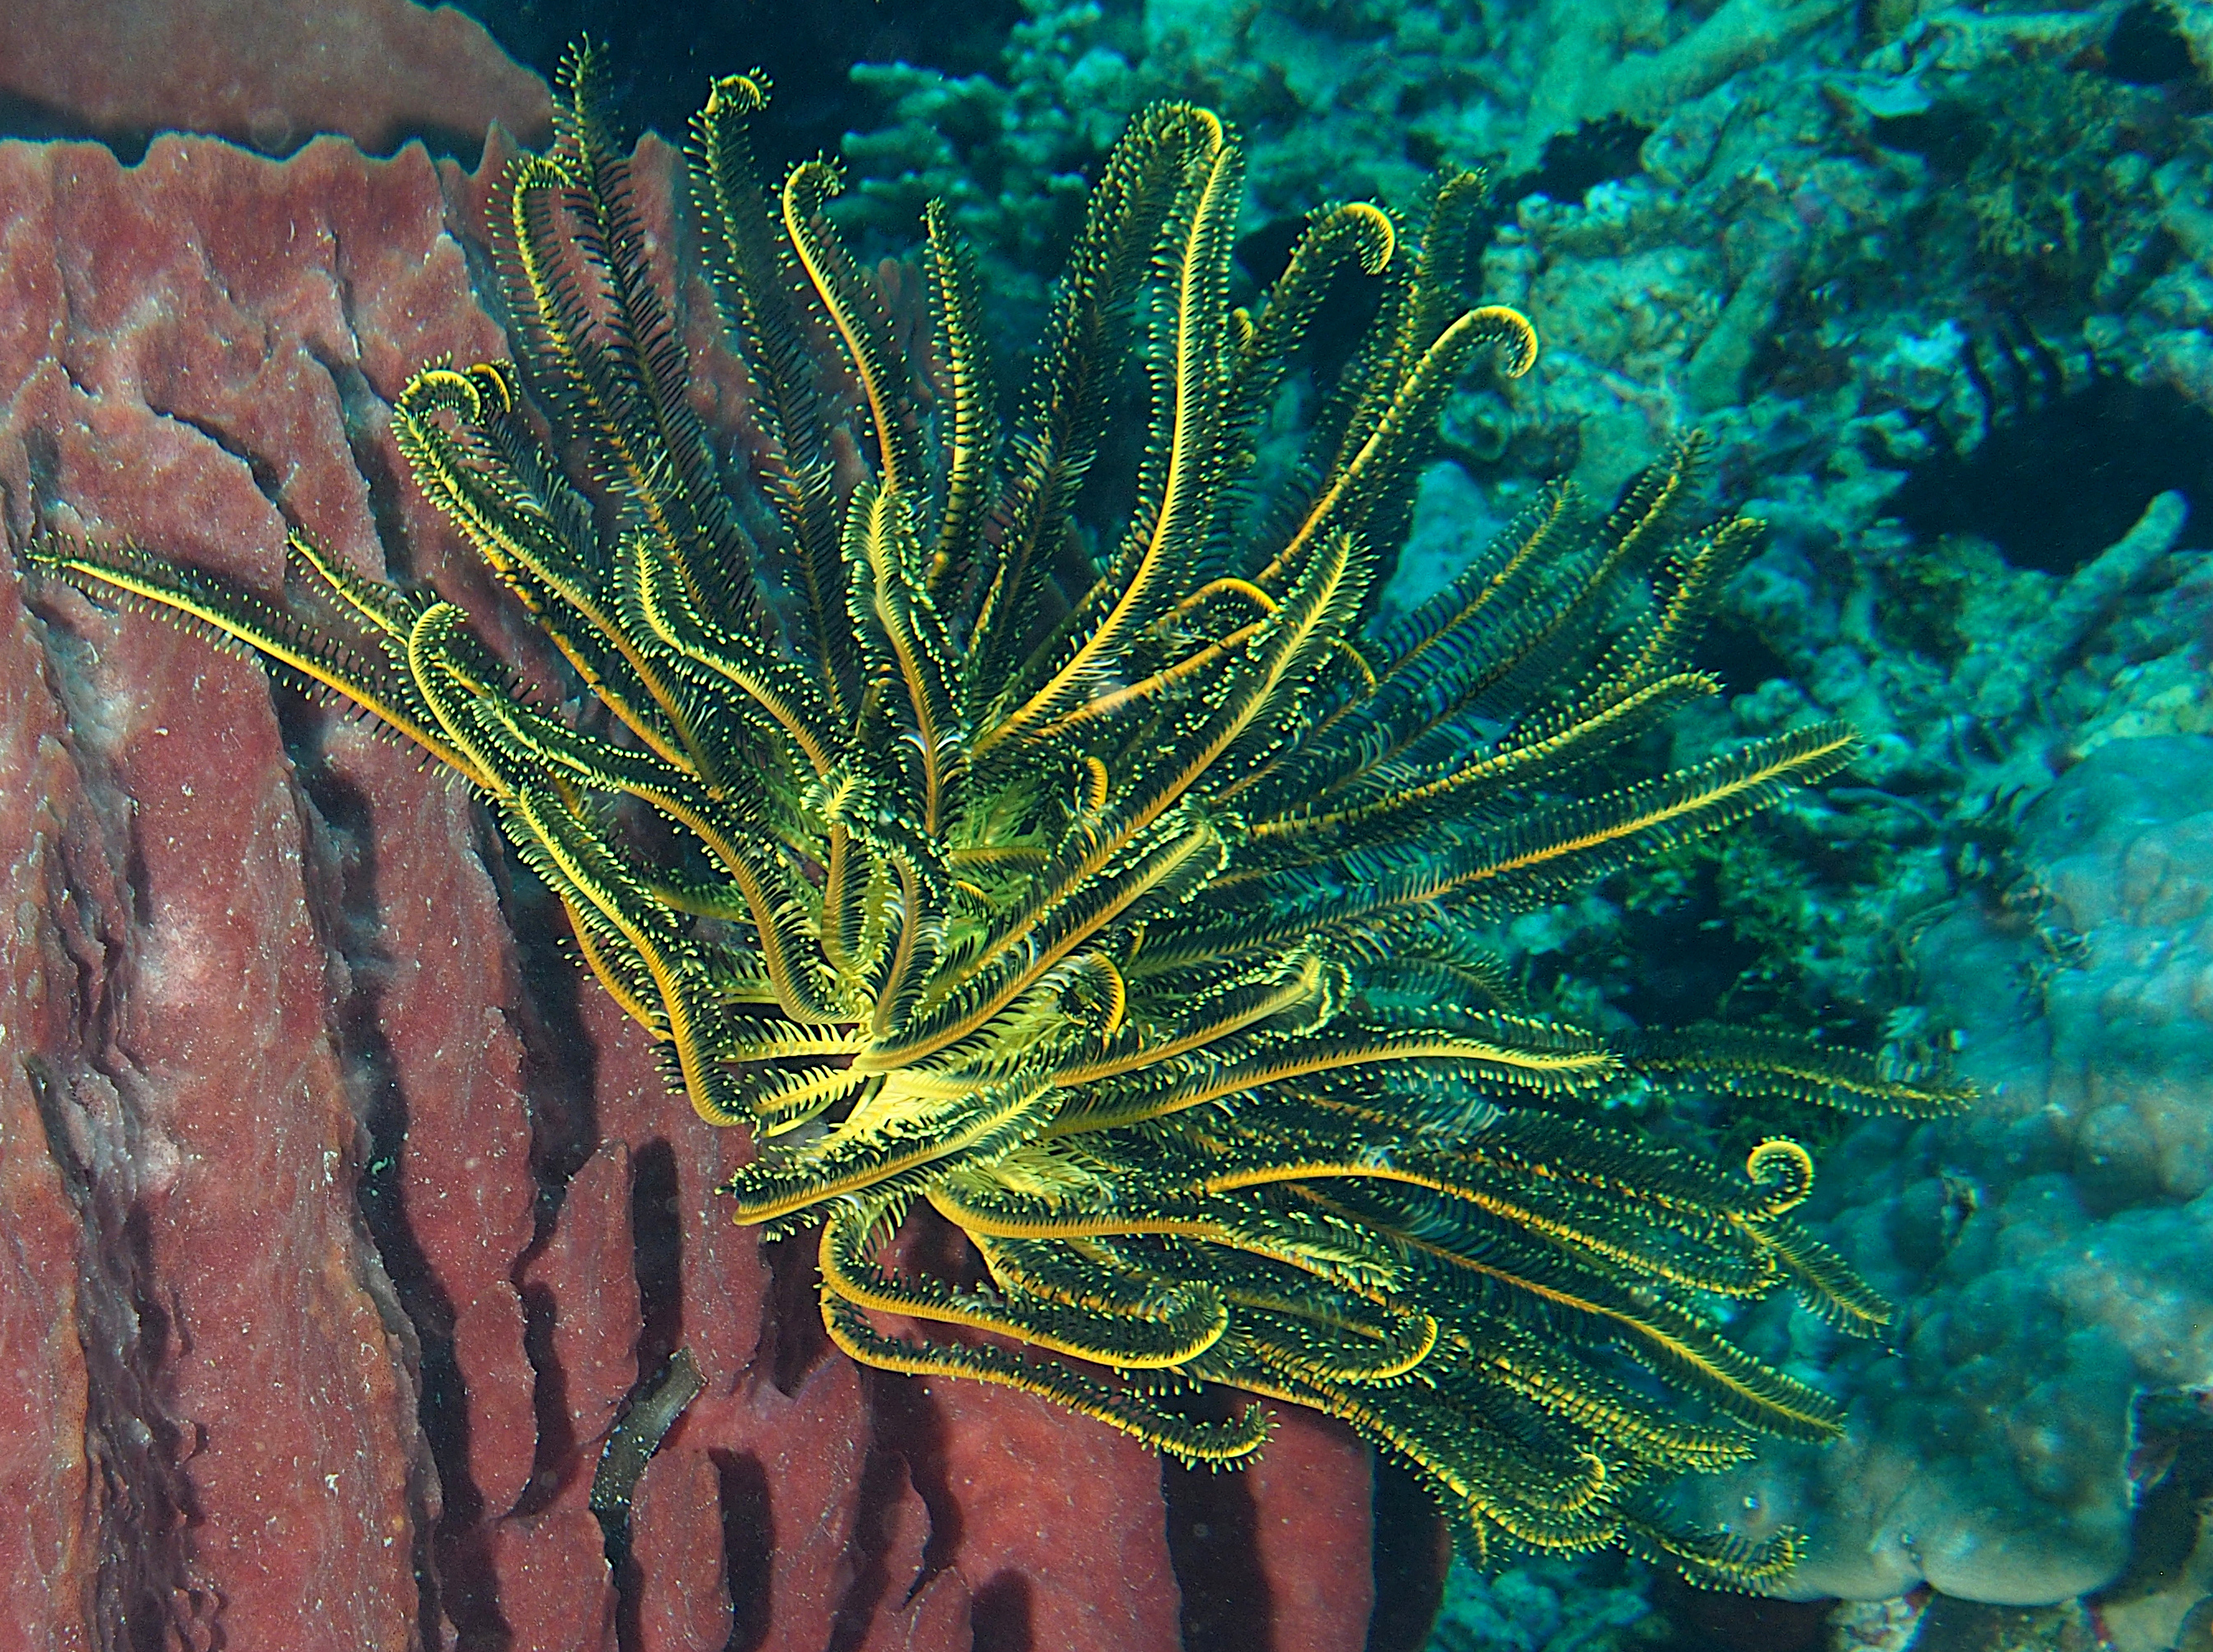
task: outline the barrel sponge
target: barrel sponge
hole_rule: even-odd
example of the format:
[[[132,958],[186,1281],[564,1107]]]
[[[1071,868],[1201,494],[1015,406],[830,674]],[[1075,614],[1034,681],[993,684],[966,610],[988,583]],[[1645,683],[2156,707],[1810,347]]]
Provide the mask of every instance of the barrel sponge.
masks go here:
[[[1848,1436],[1833,1448],[1771,1449],[1722,1480],[1684,1489],[1705,1517],[1752,1534],[1795,1524],[1811,1539],[1786,1594],[1884,1599],[1923,1581],[1952,1595],[2015,1606],[2058,1601],[2109,1582],[2125,1561],[2132,1490],[2128,1472],[2134,1401],[2140,1393],[2213,1386],[2213,738],[2191,735],[2111,741],[2062,777],[2026,812],[2020,846],[2029,879],[1961,905],[1923,934],[1915,949],[1930,1007],[1962,1034],[1960,1067],[1984,1092],[1968,1113],[1933,1122],[1869,1121],[1829,1156],[1814,1211],[1826,1234],[1899,1307],[1890,1347],[1838,1347],[1801,1315],[1748,1322],[1746,1337],[1765,1353],[1818,1369],[1850,1405]]]

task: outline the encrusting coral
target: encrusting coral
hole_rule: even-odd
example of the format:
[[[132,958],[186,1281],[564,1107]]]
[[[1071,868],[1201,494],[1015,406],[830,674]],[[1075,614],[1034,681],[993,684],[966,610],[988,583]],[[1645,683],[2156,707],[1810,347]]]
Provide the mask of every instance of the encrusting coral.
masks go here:
[[[1687,532],[1695,443],[1643,478],[1602,521],[1561,487],[1411,617],[1374,624],[1375,550],[1396,537],[1438,408],[1480,352],[1526,371],[1537,344],[1521,315],[1458,296],[1476,176],[1442,174],[1408,235],[1372,205],[1320,210],[1253,312],[1228,302],[1241,150],[1213,114],[1177,103],[1142,112],[1102,168],[1016,416],[1002,436],[966,255],[941,212],[927,215],[927,326],[852,264],[821,215],[837,174],[807,162],[771,193],[754,182],[744,129],[767,94],[759,76],[719,80],[698,123],[696,184],[757,427],[742,479],[729,481],[686,402],[687,368],[632,210],[589,49],[570,62],[553,148],[510,174],[503,262],[520,362],[418,372],[393,411],[414,476],[569,661],[583,710],[549,704],[473,636],[454,602],[364,579],[298,534],[290,547],[312,613],[128,546],[35,540],[33,565],[154,605],[357,704],[462,776],[567,911],[579,952],[705,1119],[751,1129],[757,1154],[725,1186],[739,1220],[789,1232],[818,1222],[822,1318],[834,1341],[864,1364],[998,1383],[1049,1397],[1194,1463],[1235,1464],[1264,1444],[1268,1398],[1325,1411],[1413,1466],[1471,1549],[1625,1545],[1722,1583],[1773,1577],[1798,1550],[1683,1528],[1659,1496],[1667,1477],[1741,1460],[1759,1434],[1826,1437],[1837,1407],[1716,1333],[1722,1307],[1786,1285],[1844,1330],[1881,1324],[1883,1304],[1788,1215],[1811,1185],[1804,1149],[1767,1139],[1737,1173],[1599,1119],[1610,1095],[1680,1083],[1921,1114],[1957,1099],[1851,1055],[1716,1028],[1621,1039],[1518,1015],[1480,926],[1764,806],[1849,758],[1850,731],[1826,722],[1771,737],[1696,767],[1619,783],[1640,737],[1717,685],[1684,662],[1716,591],[1758,539],[1747,520]],[[1331,281],[1354,264],[1386,287],[1380,314],[1286,475],[1265,474],[1258,437]],[[965,1234],[981,1277],[945,1277],[911,1260],[920,1230],[942,1221]],[[1147,436],[1131,476],[1111,462],[1110,427],[1138,405]]]

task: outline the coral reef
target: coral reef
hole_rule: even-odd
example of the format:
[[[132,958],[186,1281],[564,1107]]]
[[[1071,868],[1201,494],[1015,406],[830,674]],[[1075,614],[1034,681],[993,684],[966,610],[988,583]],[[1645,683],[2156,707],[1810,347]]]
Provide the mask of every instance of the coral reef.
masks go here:
[[[1642,1015],[1658,1003],[1638,907],[1687,914],[1648,935],[1672,948],[1720,932],[1737,951],[1719,965],[1719,1003],[1886,1028],[1903,1051],[1947,1044],[1993,1093],[1955,1136],[1864,1131],[1832,1145],[1832,1202],[1919,1174],[1911,1193],[1869,1195],[1822,1230],[1905,1303],[1899,1360],[1840,1359],[1815,1337],[1762,1344],[1826,1369],[1856,1408],[1845,1450],[1746,1481],[1736,1509],[1701,1505],[1749,1531],[1820,1512],[1795,1593],[1892,1596],[1921,1578],[1972,1600],[2049,1601],[2111,1582],[2131,1551],[2131,1394],[2211,1378],[2197,1289],[2149,1301],[2131,1271],[2203,1241],[2175,1204],[2196,1195],[2137,1180],[2112,1204],[2112,1155],[2076,1127],[2108,1105],[2103,1129],[2185,1135],[2203,1126],[2202,1092],[2177,1069],[2187,1035],[2150,1028],[2122,958],[2144,942],[2123,900],[2082,899],[2102,998],[2072,998],[2055,928],[1997,899],[2011,853],[2048,869],[2070,843],[2051,812],[2119,765],[2163,763],[2138,737],[2206,730],[2208,606],[2204,506],[2203,260],[2186,250],[2204,135],[2186,97],[2145,98],[2082,65],[2111,16],[1942,15],[1827,84],[1747,75],[1658,123],[1639,174],[1594,190],[1581,207],[1527,200],[1491,252],[1494,285],[1547,316],[1556,302],[1589,329],[1522,404],[1471,397],[1460,431],[1470,454],[1510,468],[1543,399],[1556,396],[1619,451],[1658,440],[1698,403],[1778,532],[1735,593],[1743,649],[1730,721],[1749,731],[1814,705],[1850,715],[1871,740],[1849,780],[1771,833],[1715,845],[1664,886],[1626,887],[1578,934],[1541,938]],[[2179,978],[2204,967],[2204,942],[2169,930]],[[1718,241],[1673,210],[1704,191]],[[2022,1137],[2047,1128],[2067,1143],[2031,1166]],[[1618,310],[1587,302],[1586,275],[1614,283]],[[2067,133],[2028,153],[2055,99]],[[2038,1005],[2052,993],[2071,1006],[2064,1036]],[[1749,348],[1724,343],[1750,291]],[[2205,873],[2174,863],[2178,886],[2202,888]],[[1589,444],[1556,446],[1588,476]],[[1943,147],[1979,121],[1969,156]],[[1891,1246],[1931,1247],[1907,1265]]]
[[[1967,20],[1945,14],[1870,58],[1847,85],[1879,148],[1855,154],[1832,135],[1799,150],[1774,130],[1759,170],[1789,202],[1775,239],[1798,264],[1758,330],[1766,357],[1713,389],[1723,446],[1741,439],[1778,542],[1738,592],[1745,631],[1823,707],[1844,710],[1871,735],[1870,752],[1832,812],[1801,816],[1798,866],[1811,851],[1833,872],[1815,898],[1761,869],[1771,849],[1726,845],[1715,856],[1726,927],[1826,1003],[1914,1045],[1945,1041],[1994,1093],[1959,1134],[1848,1136],[1830,1192],[1923,1168],[1912,1194],[1874,1200],[1824,1229],[1908,1303],[1901,1360],[1863,1363],[1796,1344],[1856,1398],[1847,1450],[1745,1484],[1744,1526],[1823,1509],[1796,1591],[1887,1596],[1924,1577],[1948,1594],[1992,1601],[2048,1601],[2110,1582],[2131,1543],[2130,1398],[2137,1387],[2202,1384],[2213,1371],[2186,1328],[2204,1321],[2192,1294],[2148,1299],[2131,1271],[2200,1240],[2180,1207],[2195,1192],[2137,1180],[2114,1192],[2115,1155],[2076,1127],[2092,1114],[2129,1137],[2197,1130],[2204,1115],[2179,1053],[2127,983],[2141,920],[2119,897],[2078,896],[2105,996],[2079,999],[2051,957],[2053,928],[2005,906],[1990,923],[2023,927],[2019,948],[1998,956],[1974,911],[2016,830],[2037,881],[2055,887],[2070,835],[2052,812],[2089,795],[2097,826],[2119,818],[2110,765],[2174,760],[2131,737],[2206,729],[2207,570],[2186,524],[2183,486],[2203,505],[2203,262],[2189,254],[2203,130],[2173,94],[2151,101],[2080,65],[2103,25],[2085,14]],[[1702,117],[1695,107],[1664,122],[1645,148],[1646,171],[1579,210],[1524,209],[1492,259],[1569,246],[1604,204],[1637,223]],[[1678,381],[1694,402],[1728,306],[1704,344],[1663,345],[1645,369],[1600,338],[1596,363],[1655,387]],[[2100,466],[2102,521],[2075,504],[2090,457],[2031,444],[2098,441],[2161,456]],[[1617,385],[1562,369],[1569,400],[1635,432]],[[1739,727],[1800,713],[1798,695],[1774,680],[1732,708]],[[1857,263],[1910,224],[1926,238],[1897,283]],[[1994,309],[2016,304],[2073,350],[2008,336]],[[1954,1221],[1976,1242],[1902,1266],[1888,1246],[1938,1242]],[[1469,440],[1505,452],[1515,413],[1492,407]],[[2185,928],[2160,936],[2184,978],[2205,954]],[[1528,266],[1570,284],[1590,259],[1545,251]],[[1761,122],[1757,84],[1722,88],[1734,121]],[[1836,112],[1777,86],[1776,112],[1819,121]],[[2133,853],[2204,887],[2149,832]],[[2036,1162],[2021,1139],[2033,1127],[2066,1143]],[[1884,958],[1865,937],[1922,937]],[[1726,180],[1726,137],[1699,175]],[[1966,890],[1967,914],[1929,924]],[[2035,984],[2015,1003],[2009,967]]]
[[[1846,1441],[1818,1462],[1782,1453],[1698,1496],[1710,1515],[1754,1532],[1769,1521],[1809,1522],[1811,1545],[1792,1591],[1870,1599],[1896,1594],[1924,1579],[1950,1595],[2021,1604],[2055,1601],[2108,1584],[2124,1567],[2137,1493],[2167,1466],[2131,1460],[2138,1394],[2202,1391],[2213,1368],[2213,1337],[2198,1277],[2176,1265],[2213,1241],[2213,1112],[2204,1101],[2213,1071],[2213,1015],[2205,992],[2213,947],[2213,737],[2159,736],[2108,740],[2040,796],[2021,822],[2020,879],[1932,924],[1917,944],[1931,1014],[1955,1030],[1960,1063],[1986,1098],[1967,1116],[1907,1129],[1865,1125],[1837,1146],[1824,1228],[1904,1305],[1893,1352],[1831,1360],[1853,1399]]]
[[[1454,1568],[1430,1643],[1430,1652],[1545,1652],[1547,1648],[1588,1648],[1590,1652],[1608,1652],[1665,1643],[1668,1628],[1654,1612],[1643,1568],[1632,1564],[1614,1576],[1594,1576],[1599,1568],[1547,1558],[1485,1576],[1463,1566]]]
[[[1670,6],[1650,0],[1558,0],[1523,8],[1370,0],[1339,6],[1233,3],[1228,0],[1158,0],[1131,9],[1082,0],[1027,0],[997,73],[953,79],[913,66],[862,64],[856,79],[890,101],[890,120],[845,146],[872,198],[896,210],[914,207],[922,180],[940,180],[960,190],[984,246],[1017,248],[1033,231],[991,235],[1042,178],[1065,178],[1101,149],[1123,116],[1149,96],[1190,96],[1221,108],[1256,138],[1248,224],[1302,213],[1315,199],[1408,198],[1436,163],[1499,157],[1516,174],[1537,168],[1549,141],[1612,115],[1649,121],[1811,39],[1850,34],[1848,7],[1835,0],[1734,0],[1717,8]],[[959,152],[961,177],[948,168],[948,151]]]

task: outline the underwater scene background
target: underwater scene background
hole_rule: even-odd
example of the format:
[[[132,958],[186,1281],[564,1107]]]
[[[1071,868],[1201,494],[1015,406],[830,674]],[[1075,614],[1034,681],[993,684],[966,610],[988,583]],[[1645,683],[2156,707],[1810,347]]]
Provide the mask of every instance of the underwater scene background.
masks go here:
[[[2049,7],[1897,0],[1179,0],[666,7],[289,0],[4,0],[0,15],[0,503],[11,550],[0,615],[0,1366],[1,1637],[22,1647],[1449,1649],[2213,1648],[2213,18],[2200,0]],[[1441,401],[1401,517],[1381,510],[1370,635],[1406,625],[1564,479],[1602,515],[1702,431],[1691,521],[1766,524],[1686,662],[1719,684],[1607,756],[1628,781],[1841,718],[1860,735],[1848,767],[1491,921],[1462,976],[1526,1024],[1572,1023],[1625,1052],[1717,1023],[1867,1058],[1883,1082],[1972,1087],[1965,1106],[1853,1113],[1728,1082],[1618,1086],[1592,1119],[1729,1167],[1787,1136],[1817,1167],[1795,1221],[1891,1307],[1864,1338],[1794,1294],[1689,1295],[1699,1325],[1841,1410],[1833,1440],[1762,1438],[1743,1460],[1656,1489],[1680,1527],[1795,1560],[1746,1592],[1694,1587],[1657,1550],[1455,1552],[1425,1480],[1356,1419],[1287,1404],[1251,1465],[1216,1474],[1016,1388],[857,1366],[825,1335],[813,1239],[733,1227],[722,1196],[752,1151],[673,1092],[643,1025],[585,976],[552,875],[508,846],[487,807],[285,677],[63,578],[50,535],[134,546],[270,594],[304,588],[296,530],[362,580],[436,587],[558,704],[578,686],[417,479],[395,411],[419,369],[506,360],[518,335],[496,225],[517,155],[553,143],[558,65],[589,34],[635,170],[635,233],[691,363],[690,405],[733,473],[756,461],[751,368],[724,339],[680,147],[712,79],[764,68],[775,91],[752,137],[771,184],[817,153],[839,158],[844,188],[824,207],[905,350],[928,358],[925,204],[968,242],[987,353],[1018,363],[1037,347],[1105,157],[1133,114],[1163,98],[1216,110],[1245,146],[1227,297],[1253,304],[1323,204],[1370,200],[1411,216],[1439,168],[1485,168],[1488,201],[1465,218],[1463,301],[1527,316],[1540,342],[1521,373],[1472,362]],[[1349,259],[1326,290],[1256,447],[1294,454],[1387,290]],[[950,1227],[905,1259],[960,1277]],[[1100,462],[1140,470],[1142,411]]]

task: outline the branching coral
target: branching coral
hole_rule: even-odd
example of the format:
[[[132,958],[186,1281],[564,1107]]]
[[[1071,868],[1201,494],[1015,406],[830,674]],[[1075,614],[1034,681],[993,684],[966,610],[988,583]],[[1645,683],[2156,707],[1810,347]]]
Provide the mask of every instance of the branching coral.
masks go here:
[[[1003,1384],[1049,1398],[1195,1463],[1235,1464],[1262,1446],[1270,1399],[1328,1411],[1416,1468],[1471,1549],[1626,1545],[1721,1582],[1772,1577],[1797,1551],[1682,1529],[1657,1495],[1668,1475],[1736,1461],[1761,1432],[1817,1440],[1837,1428],[1834,1404],[1717,1334],[1717,1308],[1786,1285],[1845,1330],[1881,1324],[1883,1304],[1789,1216],[1811,1185],[1804,1149],[1769,1138],[1734,1173],[1598,1120],[1594,1104],[1626,1088],[1697,1083],[1873,1109],[1941,1110],[1954,1096],[1843,1054],[1713,1028],[1623,1039],[1520,1015],[1480,943],[1481,925],[1755,810],[1846,760],[1850,732],[1818,723],[1680,771],[1621,781],[1640,737],[1716,684],[1684,663],[1717,588],[1757,541],[1749,521],[1686,531],[1695,443],[1645,478],[1602,520],[1558,487],[1438,597],[1402,622],[1373,624],[1375,551],[1403,525],[1413,472],[1446,393],[1485,351],[1518,375],[1537,347],[1522,316],[1459,298],[1476,177],[1440,176],[1411,229],[1364,204],[1320,211],[1255,309],[1228,302],[1241,151],[1210,113],[1173,103],[1141,113],[1102,168],[1010,429],[996,411],[967,258],[941,210],[926,215],[930,324],[911,344],[823,216],[837,174],[812,161],[765,191],[747,154],[759,77],[720,80],[698,121],[696,182],[758,429],[747,475],[730,479],[686,401],[688,374],[587,49],[571,60],[553,149],[516,163],[506,193],[503,261],[520,363],[425,368],[393,410],[413,474],[567,659],[588,710],[548,705],[475,637],[453,601],[363,579],[299,536],[291,546],[312,614],[130,546],[38,541],[34,565],[157,606],[360,706],[464,778],[566,909],[579,951],[704,1118],[751,1131],[756,1155],[725,1187],[739,1221],[788,1232],[818,1224],[821,1314],[833,1340],[869,1365]],[[1387,283],[1385,304],[1287,479],[1257,480],[1255,440],[1330,282],[1354,265]],[[965,1234],[978,1277],[925,1270],[905,1240],[936,1222]],[[1146,438],[1131,478],[1106,461],[1111,427],[1134,406]]]

